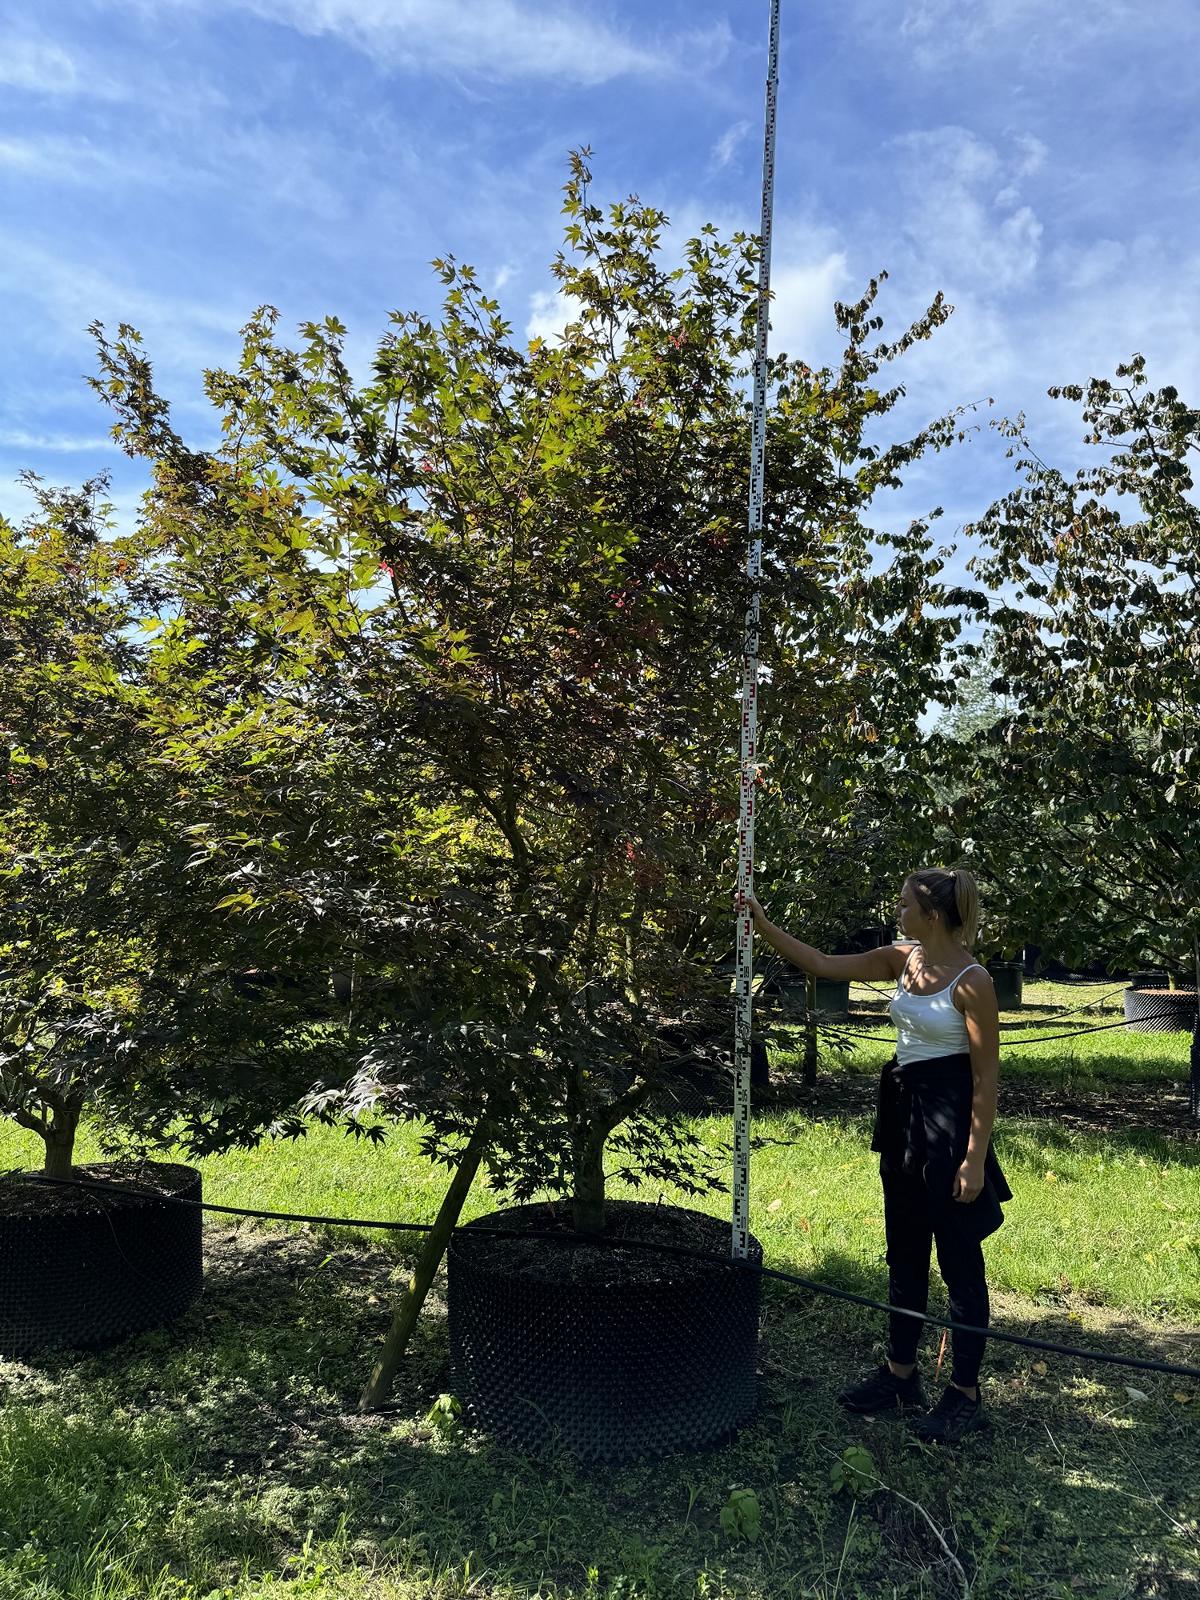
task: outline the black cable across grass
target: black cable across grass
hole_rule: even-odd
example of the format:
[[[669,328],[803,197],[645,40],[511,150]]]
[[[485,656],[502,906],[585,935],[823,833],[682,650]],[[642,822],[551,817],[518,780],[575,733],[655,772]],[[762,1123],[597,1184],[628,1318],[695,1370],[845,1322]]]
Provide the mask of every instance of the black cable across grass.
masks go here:
[[[999,1048],[1008,1050],[1025,1046],[1084,1036],[1089,1034],[1136,1026],[1141,1019],[1132,1019],[1051,1035],[1043,1035],[1003,1042]],[[838,1023],[815,1019],[815,1026],[828,1032],[834,1032],[846,1037],[852,1037],[877,1042],[881,1039],[893,1040],[895,1035],[887,1035],[881,1030],[877,1032],[857,1031]]]
[[[1076,1347],[956,1322],[895,1306],[829,1284],[774,1269],[732,1256],[726,1257],[690,1248],[630,1239],[611,1239],[603,1235],[483,1228],[471,1224],[472,1235],[489,1234],[499,1238],[540,1239],[569,1245],[643,1249],[727,1266],[730,1270],[755,1272],[765,1278],[881,1311],[909,1316],[938,1328],[984,1335],[989,1339],[1068,1357],[1200,1380],[1200,1368],[1125,1356],[1114,1353]],[[273,1212],[184,1199],[144,1189],[80,1179],[57,1178],[25,1173],[25,1180],[168,1201],[215,1212],[259,1219],[411,1232],[428,1232],[434,1224]],[[5,1179],[18,1175],[19,1168],[2,1174]]]
[[[1124,992],[1128,985],[1124,985],[1093,1001],[1071,1007],[1036,1007],[1049,1015],[1039,1020],[1047,1021],[1053,1017],[1068,1017],[1097,1008]],[[882,997],[886,997],[895,993],[894,989],[877,986],[861,980],[850,980],[851,987],[865,988]],[[1001,1031],[1026,1027],[1032,1024],[1026,1022],[999,1023]]]

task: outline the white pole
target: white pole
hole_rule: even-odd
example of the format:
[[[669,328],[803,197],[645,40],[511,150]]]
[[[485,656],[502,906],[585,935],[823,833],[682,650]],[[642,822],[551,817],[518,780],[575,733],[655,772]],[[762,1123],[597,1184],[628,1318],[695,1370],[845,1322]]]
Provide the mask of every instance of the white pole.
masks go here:
[[[753,890],[755,785],[757,744],[757,706],[760,597],[756,586],[746,618],[743,660],[740,809],[737,914],[737,962],[734,1071],[734,1152],[732,1255],[745,1258],[749,1249],[750,1080],[751,1066],[753,952],[752,918],[746,898]],[[747,576],[756,584],[761,572],[766,435],[767,363],[772,218],[774,180],[780,0],[772,0],[766,94],[757,334],[754,378],[748,531]]]

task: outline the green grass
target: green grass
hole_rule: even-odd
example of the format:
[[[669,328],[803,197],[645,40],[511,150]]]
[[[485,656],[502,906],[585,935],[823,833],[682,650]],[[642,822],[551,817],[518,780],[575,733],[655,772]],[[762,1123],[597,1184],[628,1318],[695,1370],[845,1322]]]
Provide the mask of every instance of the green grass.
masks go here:
[[[1104,1136],[1067,1133],[1047,1121],[1005,1122],[996,1143],[1014,1195],[1003,1227],[987,1244],[991,1281],[999,1288],[1036,1296],[1063,1286],[1090,1301],[1154,1315],[1200,1318],[1200,1146],[1134,1130]],[[880,1272],[883,1238],[876,1156],[869,1152],[870,1120],[849,1115],[815,1122],[799,1110],[757,1116],[755,1138],[770,1141],[754,1151],[752,1224],[771,1264],[811,1276],[832,1272],[830,1253],[851,1264],[855,1274]],[[358,1143],[324,1128],[299,1144],[283,1143],[200,1161],[207,1200],[269,1210],[429,1221],[441,1198],[443,1175],[418,1158],[416,1129],[397,1129],[380,1148]],[[0,1129],[0,1166],[32,1165],[35,1135]],[[726,1216],[729,1202],[722,1191],[694,1201],[666,1184],[639,1192]],[[728,1140],[727,1118],[695,1118],[692,1126],[714,1147]],[[482,1214],[498,1203],[482,1181],[472,1193],[463,1218]],[[84,1135],[81,1159],[99,1158],[94,1139]],[[337,1238],[378,1239],[367,1231],[338,1229]],[[639,1193],[626,1185],[613,1183],[614,1196]]]
[[[68,1353],[0,1366],[0,1600],[410,1600],[470,1595],[605,1600],[774,1600],[778,1597],[975,1596],[979,1600],[1057,1596],[1185,1596],[1200,1586],[1200,1384],[991,1344],[986,1371],[994,1430],[950,1454],[915,1445],[898,1423],[845,1418],[833,1398],[846,1375],[881,1357],[884,1319],[866,1309],[768,1284],[764,1297],[762,1410],[731,1448],[617,1471],[582,1473],[567,1459],[536,1465],[471,1432],[448,1438],[424,1421],[448,1374],[440,1284],[398,1383],[396,1411],[362,1419],[354,1405],[413,1250],[411,1239],[209,1219],[206,1294],[180,1322],[100,1354]],[[1200,1364],[1200,1145],[1181,1120],[1099,1126],[1104,1107],[1166,1103],[1187,1071],[1184,1036],[1108,1034],[1006,1056],[997,1147],[1014,1191],[1004,1227],[986,1243],[996,1328]],[[875,1158],[867,1151],[869,1086],[887,1047],[858,1040],[852,1059],[825,1061],[814,1107],[764,1109],[755,1117],[754,1224],[770,1263],[879,1297],[886,1283]],[[401,1129],[378,1151],[325,1129],[300,1142],[203,1161],[207,1198],[262,1208],[430,1219],[444,1180],[416,1155],[416,1132]],[[863,1443],[884,1486],[856,1500],[829,1477],[843,1450]],[[757,1494],[763,1529],[753,1545],[724,1531],[719,1514],[735,1486]],[[33,1136],[0,1128],[0,1168],[32,1164]],[[694,1124],[716,1146],[729,1135],[723,1115]],[[497,1198],[479,1184],[467,1215],[489,1211]],[[939,1341],[927,1334],[923,1359],[931,1380]],[[1076,1124],[1050,1111],[1067,1095]],[[946,1309],[936,1273],[930,1310]],[[1004,1115],[1006,1084],[1022,1114]],[[724,1195],[700,1203],[724,1216]],[[100,1154],[86,1137],[81,1160]]]

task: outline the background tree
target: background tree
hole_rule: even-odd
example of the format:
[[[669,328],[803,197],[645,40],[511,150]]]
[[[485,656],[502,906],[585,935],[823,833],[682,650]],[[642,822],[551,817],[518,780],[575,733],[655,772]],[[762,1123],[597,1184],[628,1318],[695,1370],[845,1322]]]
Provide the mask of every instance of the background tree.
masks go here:
[[[257,1141],[269,1130],[301,1133],[300,1097],[344,1078],[393,1006],[370,967],[414,940],[422,961],[442,936],[410,898],[434,892],[461,821],[410,761],[407,786],[391,763],[386,804],[371,786],[381,755],[370,735],[351,747],[347,728],[324,716],[296,629],[305,595],[319,606],[331,579],[302,561],[289,572],[269,538],[260,584],[239,579],[246,527],[270,533],[261,493],[247,478],[220,481],[212,460],[197,455],[191,465],[205,485],[204,520],[181,516],[184,449],[170,434],[132,330],[123,330],[119,353],[101,343],[108,383],[123,369],[157,428],[156,489],[136,533],[115,537],[101,479],[76,492],[31,485],[39,507],[22,528],[0,522],[0,756],[0,841],[4,942],[0,949],[0,1109],[45,1140],[47,1173],[70,1174],[78,1125],[86,1108],[109,1150],[183,1147],[194,1155]],[[356,973],[348,1006],[332,1004],[330,973]],[[442,951],[443,971],[478,956]],[[194,551],[194,564],[171,559],[172,544]]]
[[[964,791],[954,811],[958,833],[974,841],[974,853],[1006,902],[1011,923],[1071,962],[1100,956],[1117,968],[1155,960],[1175,976],[1194,972],[1200,923],[1200,723],[1195,690],[1200,654],[1200,513],[1193,501],[1192,461],[1200,444],[1200,417],[1171,387],[1150,390],[1140,355],[1109,379],[1052,389],[1050,395],[1083,403],[1085,442],[1098,448],[1101,459],[1068,477],[1035,455],[1019,420],[1006,426],[1023,483],[994,505],[975,527],[985,549],[971,564],[993,593],[994,692],[1011,698],[1014,709],[968,746],[944,743],[939,756]]]
[[[196,1152],[252,1139],[313,1080],[321,1050],[286,1040],[271,1012],[231,987],[231,973],[269,960],[267,932],[248,921],[231,933],[226,905],[241,900],[240,863],[209,871],[202,840],[215,826],[235,849],[258,819],[238,797],[236,765],[279,754],[245,722],[252,758],[233,744],[234,726],[207,742],[196,733],[205,686],[186,638],[169,625],[153,653],[130,634],[137,609],[159,585],[130,540],[113,539],[99,479],[77,493],[34,487],[39,509],[21,530],[0,521],[0,717],[4,732],[0,803],[4,943],[0,950],[0,1107],[45,1140],[47,1173],[69,1175],[78,1123],[86,1105],[112,1145],[122,1133],[161,1140],[169,1129]],[[190,789],[170,742],[186,727],[206,751]],[[304,965],[305,938],[294,917],[289,955]],[[286,757],[294,762],[300,746],[291,738]],[[296,1000],[283,1008],[294,1022]]]
[[[995,640],[990,633],[985,633],[970,656],[963,659],[960,671],[954,681],[952,700],[939,717],[932,731],[957,743],[968,744],[987,731],[1015,709],[1010,696],[996,693],[992,686],[997,681],[999,670]]]
[[[58,1177],[70,1173],[75,1136],[93,1063],[103,1061],[116,1018],[95,1013],[85,1000],[79,969],[91,969],[97,983],[119,991],[123,957],[130,953],[87,924],[82,905],[90,901],[100,914],[109,907],[108,882],[124,854],[125,838],[115,829],[111,841],[96,840],[86,821],[103,814],[103,795],[80,782],[81,771],[121,760],[127,749],[130,719],[120,702],[102,701],[95,719],[73,667],[100,659],[103,672],[113,640],[105,619],[88,618],[87,588],[102,509],[97,505],[104,486],[98,479],[74,494],[38,490],[42,524],[22,537],[8,522],[0,521],[0,721],[3,731],[2,820],[4,904],[3,1040],[0,1044],[0,1093],[6,1113],[45,1140],[45,1171]]]

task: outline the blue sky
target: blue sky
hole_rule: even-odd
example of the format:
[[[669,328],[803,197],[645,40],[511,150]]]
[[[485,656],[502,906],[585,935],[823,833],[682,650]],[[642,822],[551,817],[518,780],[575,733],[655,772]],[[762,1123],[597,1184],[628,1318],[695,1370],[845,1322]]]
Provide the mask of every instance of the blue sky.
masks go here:
[[[683,236],[709,219],[726,228],[757,228],[767,0],[49,0],[0,0],[0,511],[18,515],[29,502],[13,480],[23,466],[65,483],[108,465],[122,513],[131,514],[141,477],[107,440],[108,418],[81,376],[94,367],[87,322],[137,325],[182,428],[196,442],[210,437],[199,374],[235,358],[238,328],[261,301],[279,306],[285,327],[336,312],[365,355],[392,309],[436,306],[430,258],[447,252],[475,264],[519,332],[545,331],[561,320],[546,267],[560,243],[559,199],[569,147],[591,144],[597,198],[635,193],[666,210]],[[942,288],[957,309],[948,327],[904,360],[905,424],[993,395],[993,416],[1025,409],[1041,454],[1070,466],[1083,455],[1076,409],[1044,398],[1047,385],[1106,373],[1136,349],[1147,355],[1151,380],[1200,396],[1200,137],[1194,90],[1200,9],[1190,0],[783,0],[773,347],[817,363],[836,354],[832,300],[856,298],[873,272],[890,271],[879,305],[894,334]],[[872,518],[881,526],[943,504],[945,539],[1010,482],[1000,440],[985,433],[921,468]]]

